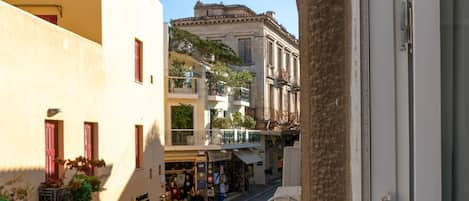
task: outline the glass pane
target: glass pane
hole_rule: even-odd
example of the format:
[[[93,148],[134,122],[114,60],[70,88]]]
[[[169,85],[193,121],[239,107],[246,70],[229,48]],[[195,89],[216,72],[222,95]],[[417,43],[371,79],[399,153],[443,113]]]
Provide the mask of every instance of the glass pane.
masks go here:
[[[443,168],[443,201],[461,201],[469,199],[469,166],[469,128],[469,43],[469,5],[469,1],[465,0],[441,0],[441,38],[442,72],[442,140],[443,156],[442,160]]]

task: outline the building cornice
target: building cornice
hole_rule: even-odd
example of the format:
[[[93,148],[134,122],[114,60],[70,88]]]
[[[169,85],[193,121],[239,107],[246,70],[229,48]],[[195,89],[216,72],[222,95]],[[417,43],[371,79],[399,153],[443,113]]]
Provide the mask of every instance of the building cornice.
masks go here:
[[[275,30],[297,48],[299,48],[299,41],[291,34],[281,25],[275,20],[268,16],[264,14],[260,14],[255,16],[239,15],[210,16],[196,17],[183,18],[174,20],[171,21],[172,26],[179,27],[198,25],[222,24],[241,23],[257,22],[261,22],[269,26]]]

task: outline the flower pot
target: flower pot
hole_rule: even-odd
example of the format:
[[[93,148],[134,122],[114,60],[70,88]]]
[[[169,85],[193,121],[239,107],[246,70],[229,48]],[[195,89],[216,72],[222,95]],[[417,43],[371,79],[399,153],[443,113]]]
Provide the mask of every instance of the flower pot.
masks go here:
[[[39,201],[72,201],[72,197],[70,192],[68,188],[61,187],[57,188],[39,187],[38,189]]]

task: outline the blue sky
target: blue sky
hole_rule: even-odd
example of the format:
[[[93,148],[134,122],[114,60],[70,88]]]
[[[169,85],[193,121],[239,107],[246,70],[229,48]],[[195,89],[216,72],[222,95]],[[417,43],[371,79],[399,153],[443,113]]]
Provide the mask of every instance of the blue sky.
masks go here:
[[[278,22],[284,26],[289,32],[298,37],[298,18],[296,4],[296,0],[224,0],[222,1],[225,5],[230,4],[242,4],[247,6],[254,10],[257,13],[262,13],[270,10],[276,12],[276,17]],[[193,8],[197,0],[161,0],[164,10],[164,19],[167,23],[171,19],[175,19],[185,17],[192,17],[194,12],[193,13]],[[222,0],[202,0],[203,3],[220,3]]]

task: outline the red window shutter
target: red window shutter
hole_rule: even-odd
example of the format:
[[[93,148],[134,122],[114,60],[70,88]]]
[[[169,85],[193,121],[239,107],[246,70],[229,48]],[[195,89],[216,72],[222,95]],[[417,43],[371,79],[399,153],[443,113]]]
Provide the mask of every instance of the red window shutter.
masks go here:
[[[84,126],[84,154],[85,158],[90,160],[94,160],[94,151],[93,149],[94,145],[93,134],[94,136],[93,129],[93,124],[89,123],[85,123]],[[93,175],[93,169],[92,167],[88,167],[90,168],[90,171],[86,172],[87,175]]]
[[[140,41],[136,39],[135,42],[135,81],[142,82],[142,48],[141,41]]]
[[[56,22],[58,22],[57,15],[35,15],[38,17],[55,25],[59,24]]]
[[[93,152],[92,147],[93,149],[92,136],[92,125],[88,123],[85,123],[84,128],[84,142],[85,158],[89,159],[93,159]]]
[[[46,180],[54,179],[58,179],[58,166],[55,160],[56,159],[58,147],[57,146],[57,124],[53,122],[46,122],[45,129],[45,135],[46,133],[45,139],[46,145],[45,143],[46,161],[45,168],[46,176]]]
[[[139,126],[135,126],[135,152],[136,164],[136,168],[140,168],[140,130]]]

